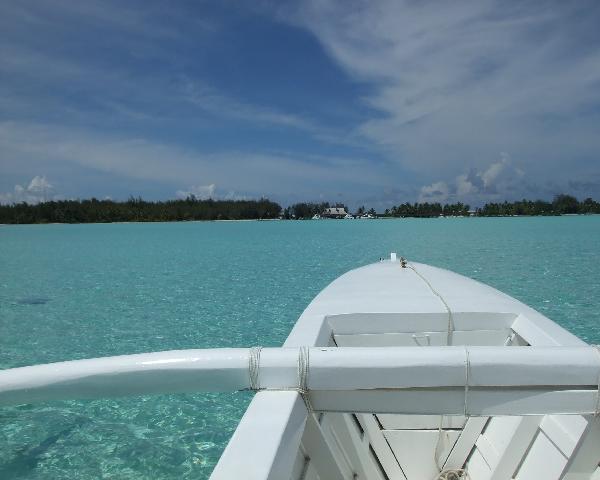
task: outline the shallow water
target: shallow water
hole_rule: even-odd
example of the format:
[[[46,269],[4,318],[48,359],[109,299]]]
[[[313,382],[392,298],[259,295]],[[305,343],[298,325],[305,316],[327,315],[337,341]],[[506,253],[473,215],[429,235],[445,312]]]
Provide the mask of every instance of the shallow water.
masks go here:
[[[160,350],[222,346],[278,346],[283,342],[304,307],[328,283],[347,270],[378,260],[393,250],[410,259],[448,268],[489,284],[529,304],[588,342],[600,343],[600,217],[479,218],[336,221],[0,226],[0,369],[44,362]],[[41,405],[0,408],[0,478],[55,479],[125,478],[129,479],[182,478],[207,478],[252,396],[236,394],[171,395],[111,400],[56,402]]]

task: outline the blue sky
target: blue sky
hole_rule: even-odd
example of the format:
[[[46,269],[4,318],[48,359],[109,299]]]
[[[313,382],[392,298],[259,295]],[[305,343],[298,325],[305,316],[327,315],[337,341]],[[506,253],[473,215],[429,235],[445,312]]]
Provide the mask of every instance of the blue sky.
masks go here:
[[[200,197],[241,198],[267,196],[282,203],[306,200],[364,204],[380,210],[404,201],[465,201],[474,205],[489,201],[522,198],[550,198],[560,191],[600,199],[600,28],[600,3],[596,1],[560,2],[494,2],[485,0],[448,2],[383,1],[213,2],[26,0],[0,3],[0,203],[47,198],[126,198],[132,195],[152,199],[176,198],[192,193]]]

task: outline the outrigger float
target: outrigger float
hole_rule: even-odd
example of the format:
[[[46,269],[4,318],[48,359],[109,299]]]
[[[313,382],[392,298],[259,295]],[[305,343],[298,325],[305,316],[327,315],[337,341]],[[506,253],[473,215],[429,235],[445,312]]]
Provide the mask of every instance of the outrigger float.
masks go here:
[[[600,479],[600,352],[522,303],[490,287],[446,270],[407,261],[392,254],[390,259],[345,273],[326,288],[305,309],[282,348],[234,348],[172,351],[63,362],[0,371],[0,406],[62,399],[93,398],[160,393],[253,390],[257,392],[213,472],[211,480],[339,480],[516,479],[521,480]]]

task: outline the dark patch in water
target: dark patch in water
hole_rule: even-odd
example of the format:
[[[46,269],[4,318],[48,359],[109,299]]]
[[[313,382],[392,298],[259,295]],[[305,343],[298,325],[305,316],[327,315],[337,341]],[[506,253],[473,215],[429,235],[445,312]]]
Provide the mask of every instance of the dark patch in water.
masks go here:
[[[51,300],[50,299],[45,297],[25,297],[20,299],[19,300],[18,298],[17,303],[23,305],[42,305],[47,303]]]
[[[74,429],[82,424],[81,420],[76,423],[47,438],[37,445],[32,447],[26,447],[15,451],[13,458],[9,461],[0,465],[0,478],[15,478],[28,476],[37,466],[42,456],[60,440],[68,436]]]

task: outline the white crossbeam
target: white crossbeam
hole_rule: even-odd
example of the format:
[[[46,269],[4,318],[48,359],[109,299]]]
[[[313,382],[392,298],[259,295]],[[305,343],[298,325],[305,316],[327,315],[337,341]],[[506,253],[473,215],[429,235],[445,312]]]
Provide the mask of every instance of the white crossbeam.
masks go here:
[[[305,385],[315,409],[325,411],[465,414],[478,415],[544,413],[595,413],[600,369],[600,355],[594,347],[451,347],[324,348],[263,348],[258,359],[251,349],[213,349],[172,351],[81,360],[17,368],[0,371],[0,405],[31,403],[70,398],[93,398],[160,393],[247,390],[252,386],[262,390],[293,390]]]

